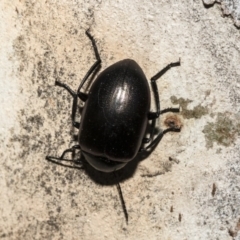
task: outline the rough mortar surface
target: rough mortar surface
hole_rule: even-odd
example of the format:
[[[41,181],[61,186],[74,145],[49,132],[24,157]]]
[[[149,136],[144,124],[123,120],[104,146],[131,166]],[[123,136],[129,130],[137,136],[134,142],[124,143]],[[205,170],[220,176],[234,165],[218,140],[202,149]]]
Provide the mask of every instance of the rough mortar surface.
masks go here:
[[[173,0],[159,1],[133,0],[130,5],[128,1],[84,0],[41,0],[37,1],[1,0],[0,5],[0,139],[1,145],[0,190],[0,239],[89,239],[100,240],[104,239],[223,240],[240,239],[240,137],[240,30],[232,24],[231,19],[221,16],[221,5],[216,4],[208,8],[200,1],[177,1]],[[180,133],[169,133],[163,138],[154,151],[145,158],[134,162],[118,174],[129,215],[129,224],[126,224],[118,194],[112,175],[106,176],[91,169],[80,170],[65,168],[45,161],[45,156],[49,154],[59,156],[63,150],[74,144],[70,116],[72,100],[68,93],[54,84],[57,79],[76,89],[84,75],[95,61],[92,47],[85,33],[88,28],[96,40],[102,60],[102,70],[111,64],[126,58],[131,58],[137,61],[149,79],[166,65],[181,58],[181,66],[168,72],[157,82],[160,94],[162,108],[181,106],[181,114],[162,115],[157,127],[163,129],[174,120],[183,127]]]
[[[204,3],[207,7],[212,6],[216,3],[217,3],[221,4],[222,12],[223,10],[223,15],[227,16],[231,16],[233,18],[235,26],[236,25],[239,29],[240,27],[240,0],[203,0]]]

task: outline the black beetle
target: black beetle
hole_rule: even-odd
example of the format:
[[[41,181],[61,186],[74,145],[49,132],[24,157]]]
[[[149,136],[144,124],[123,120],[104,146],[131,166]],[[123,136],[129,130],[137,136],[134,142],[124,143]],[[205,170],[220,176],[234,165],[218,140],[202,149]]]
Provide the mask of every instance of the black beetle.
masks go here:
[[[154,76],[150,79],[157,109],[155,113],[150,111],[150,107],[151,97],[148,82],[143,71],[137,63],[133,60],[127,59],[117,62],[101,72],[91,86],[88,94],[81,92],[82,88],[89,76],[97,71],[101,64],[101,61],[95,41],[88,31],[85,32],[91,41],[97,61],[94,63],[85,76],[79,86],[77,92],[72,91],[66,84],[56,81],[56,85],[64,88],[73,96],[72,115],[71,115],[73,126],[79,129],[78,138],[78,144],[64,151],[60,157],[47,156],[46,159],[50,161],[55,162],[54,160],[63,161],[71,161],[78,164],[80,160],[72,160],[64,159],[66,152],[74,152],[79,149],[88,163],[97,170],[104,172],[113,172],[122,168],[129,162],[135,158],[138,152],[143,151],[155,146],[159,139],[166,133],[170,131],[179,132],[180,128],[173,126],[161,132],[154,138],[155,132],[155,123],[160,114],[168,112],[179,112],[179,108],[170,108],[160,111],[160,106],[158,90],[156,82],[170,67],[180,66],[180,61],[168,65]],[[76,122],[75,118],[77,110],[77,102],[79,97],[85,104],[81,116],[81,122]],[[148,121],[151,121],[150,138],[145,138]],[[125,207],[121,192],[120,185],[118,185],[122,202]],[[124,209],[126,215],[126,209]]]

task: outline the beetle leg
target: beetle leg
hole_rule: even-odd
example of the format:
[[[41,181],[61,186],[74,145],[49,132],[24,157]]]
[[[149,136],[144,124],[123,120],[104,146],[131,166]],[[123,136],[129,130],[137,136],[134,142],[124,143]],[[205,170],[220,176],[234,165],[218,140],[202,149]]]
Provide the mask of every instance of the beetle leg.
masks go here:
[[[143,138],[142,142],[143,144],[150,143],[153,139],[154,133],[155,131],[156,119],[152,119],[151,127],[150,136],[149,138]]]
[[[70,162],[80,165],[83,163],[79,160],[74,160],[62,159],[51,156],[46,156],[46,160],[58,165],[70,168],[80,169],[84,169],[83,168],[82,166],[76,166],[68,165],[61,162],[64,161]]]
[[[151,78],[151,84],[153,91],[154,96],[157,110],[156,112],[149,112],[148,118],[149,120],[151,119],[158,118],[161,113],[162,113],[167,110],[164,110],[160,111],[160,105],[158,89],[156,82],[156,80],[157,80],[163,75],[170,69],[173,67],[180,66],[180,58],[178,62],[171,63],[169,64],[155,75]],[[174,109],[173,107],[172,110]],[[169,110],[170,112],[170,109]]]
[[[158,88],[156,82],[156,81],[170,69],[173,67],[180,66],[180,58],[178,62],[171,63],[169,64],[155,75],[151,78],[151,85],[152,87],[155,100],[155,102],[157,110],[156,112],[149,112],[148,115],[148,119],[152,121],[151,126],[150,138],[145,138],[143,139],[143,143],[150,143],[145,149],[149,148],[151,147],[153,142],[160,136],[158,135],[153,141],[156,122],[156,120],[160,115],[161,114],[168,112],[179,112],[179,108],[168,108],[160,111],[160,105]],[[170,131],[174,131],[177,129],[171,128],[166,132]],[[164,130],[160,135],[161,135],[161,139],[164,134],[165,134]]]
[[[67,85],[64,83],[57,81],[54,83],[58,86],[62,87],[68,91],[71,95],[73,97],[72,112],[71,117],[73,126],[79,129],[80,125],[80,123],[79,122],[75,122],[75,118],[77,109],[77,99],[78,95]]]
[[[83,99],[81,97],[81,95],[84,94],[80,92],[80,91],[82,87],[90,75],[95,72],[95,71],[99,69],[101,63],[101,59],[97,48],[96,42],[92,35],[89,33],[89,29],[88,31],[87,29],[86,34],[90,40],[91,40],[95,55],[96,59],[96,61],[91,67],[86,74],[82,80],[78,88],[77,95],[84,101],[84,96]]]
[[[62,154],[60,158],[60,159],[64,159],[65,154],[69,152],[73,152],[77,149],[80,149],[80,146],[79,145],[75,145],[70,148],[65,150]]]
[[[56,85],[62,87],[68,91],[72,96],[73,98],[72,113],[71,117],[73,126],[79,129],[80,125],[80,123],[79,122],[75,122],[75,118],[77,109],[77,104],[78,96],[84,103],[87,99],[88,95],[84,93],[80,92],[81,89],[84,84],[90,75],[96,71],[100,67],[101,61],[100,55],[99,55],[95,39],[92,36],[89,32],[87,29],[86,34],[90,40],[91,40],[95,55],[97,61],[92,65],[81,82],[76,93],[67,85],[58,81],[55,82]]]
[[[139,152],[144,151],[145,151],[150,148],[155,147],[161,140],[164,135],[168,132],[179,132],[182,130],[179,128],[172,127],[168,128],[159,133],[156,138],[152,141],[151,142],[150,144],[145,147],[140,148]]]
[[[77,96],[76,95],[76,93],[66,84],[59,81],[55,81],[55,85],[58,86],[62,87],[68,91],[72,96],[73,97]]]
[[[153,140],[155,129],[156,122],[156,118],[151,119],[152,123],[151,124],[151,128],[150,137],[148,138],[143,138],[142,142],[143,144],[150,143],[145,149],[145,150],[151,147],[151,143]],[[161,138],[160,139],[159,141],[157,139],[157,142],[159,142],[163,136],[166,133],[170,131],[179,132],[180,132],[180,128],[172,127],[170,128],[169,128],[160,133],[154,140],[154,142],[157,138]],[[163,110],[162,111],[161,109],[160,114],[163,114],[169,112],[178,112],[181,110],[178,108],[168,108]],[[160,137],[159,136],[159,135],[163,135]]]
[[[46,160],[47,160],[56,164],[67,167],[72,168],[82,169],[82,167],[78,167],[64,164],[63,165],[62,161],[68,162],[76,164],[81,164],[83,163],[79,160],[81,159],[74,160],[66,159],[64,158],[65,154],[69,152],[73,152],[77,149],[80,149],[80,146],[78,145],[76,145],[70,148],[65,150],[60,157],[48,156],[46,156]]]
[[[180,108],[167,108],[165,109],[160,111],[160,114],[163,114],[169,112],[179,113],[180,112]]]

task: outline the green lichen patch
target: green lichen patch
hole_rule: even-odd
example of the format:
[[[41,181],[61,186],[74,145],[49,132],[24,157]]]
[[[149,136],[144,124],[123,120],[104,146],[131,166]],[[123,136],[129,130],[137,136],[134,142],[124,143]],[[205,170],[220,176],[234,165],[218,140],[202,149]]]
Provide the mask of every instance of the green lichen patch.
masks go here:
[[[216,121],[213,123],[208,122],[205,126],[203,132],[205,135],[206,143],[206,147],[208,148],[213,148],[213,144],[215,141],[218,145],[222,145],[226,147],[230,146],[236,139],[236,138],[240,133],[240,123],[239,119],[233,120],[230,119],[227,115],[227,113],[219,113],[218,112]]]
[[[193,118],[199,119],[204,115],[208,114],[208,110],[207,108],[200,105],[200,104],[196,106],[191,110],[188,110],[187,108],[188,104],[192,102],[192,100],[180,98],[175,97],[177,96],[172,96],[170,99],[173,104],[179,104],[181,108],[181,114],[184,118],[188,119]]]

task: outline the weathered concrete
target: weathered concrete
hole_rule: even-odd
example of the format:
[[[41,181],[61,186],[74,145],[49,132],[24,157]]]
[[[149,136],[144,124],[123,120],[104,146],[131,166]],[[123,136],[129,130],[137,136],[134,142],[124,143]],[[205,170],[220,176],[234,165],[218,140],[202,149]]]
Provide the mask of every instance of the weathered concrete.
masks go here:
[[[66,0],[30,1],[2,0],[0,4],[1,13],[0,30],[0,96],[1,100],[0,119],[1,162],[0,175],[0,238],[7,239],[166,239],[212,240],[240,239],[240,188],[240,151],[239,147],[240,117],[240,32],[232,23],[230,18],[222,18],[220,4],[206,9],[201,1],[144,1],[136,0],[129,2],[120,1]],[[182,109],[180,120],[183,125],[181,133],[170,133],[164,137],[155,150],[145,159],[123,171],[121,185],[129,215],[129,224],[126,225],[119,197],[115,186],[108,177],[101,180],[102,175],[88,169],[81,171],[64,168],[45,161],[46,154],[60,155],[62,151],[72,144],[70,115],[71,107],[71,98],[65,91],[53,85],[57,78],[76,89],[81,79],[94,61],[94,55],[89,41],[84,32],[89,29],[97,41],[101,57],[103,61],[102,69],[119,60],[126,58],[131,58],[136,60],[149,78],[166,65],[181,58],[181,67],[172,69],[158,81],[162,108],[180,105]],[[158,125],[164,127],[169,115],[164,115]]]

